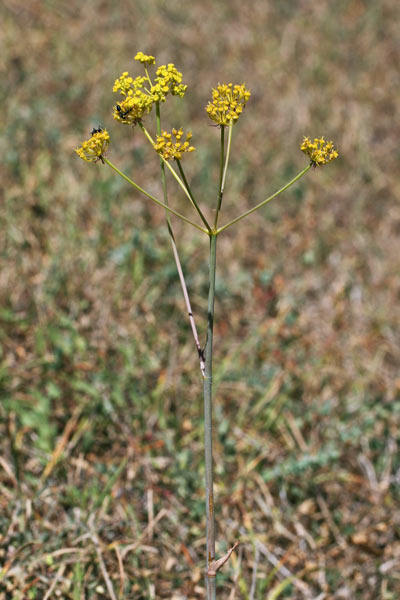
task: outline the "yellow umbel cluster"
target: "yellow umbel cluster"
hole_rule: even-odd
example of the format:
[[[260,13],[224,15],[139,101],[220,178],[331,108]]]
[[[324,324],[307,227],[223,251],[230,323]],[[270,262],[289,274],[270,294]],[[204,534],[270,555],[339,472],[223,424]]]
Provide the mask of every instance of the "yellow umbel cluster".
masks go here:
[[[168,65],[163,65],[158,68],[156,72],[155,85],[151,87],[151,93],[155,101],[164,102],[168,93],[183,98],[188,86],[181,83],[183,77],[181,72],[176,69],[173,63],[169,63]]]
[[[244,84],[241,85],[229,83],[230,84],[219,84],[217,87],[212,89],[212,99],[205,108],[210,118],[219,125],[226,126],[233,124],[237,121],[251,95],[250,91],[246,89]]]
[[[196,149],[189,143],[192,136],[190,132],[186,135],[186,140],[182,142],[183,132],[182,128],[178,130],[173,128],[171,133],[163,131],[161,136],[157,136],[156,142],[154,145],[154,149],[166,160],[173,160],[171,159],[181,160],[183,153],[192,152]],[[175,142],[173,141],[173,137],[175,138]]]
[[[100,128],[93,130],[90,139],[83,142],[81,146],[75,150],[79,157],[84,160],[90,162],[98,162],[100,159],[103,163],[103,158],[108,148],[110,141],[110,137],[107,130]]]
[[[176,95],[180,97],[184,96],[187,86],[182,84],[182,73],[179,72],[172,63],[158,67],[154,83],[151,80],[146,67],[150,65],[155,65],[155,58],[150,55],[146,55],[142,52],[137,52],[135,59],[144,65],[146,75],[132,78],[127,71],[123,72],[121,76],[114,81],[113,92],[119,92],[123,98],[120,102],[115,105],[113,109],[114,120],[115,119],[124,124],[134,125],[140,121],[142,117],[150,112],[154,103],[159,102],[164,102],[168,94]]]
[[[122,96],[128,95],[132,95],[136,92],[140,92],[144,85],[147,80],[146,76],[139,76],[134,79],[130,77],[128,72],[126,71],[117,79],[115,81],[113,88],[113,92],[120,92]]]
[[[299,148],[310,158],[313,165],[318,166],[323,165],[337,158],[339,155],[337,151],[334,148],[333,142],[326,142],[323,137],[319,138],[315,138],[313,142],[308,137],[304,137],[304,139]]]
[[[151,111],[153,103],[152,98],[146,94],[138,90],[134,95],[130,94],[124,98],[125,99],[113,106],[113,115],[115,119],[124,124],[135,125],[143,116]]]
[[[154,56],[149,55],[145,55],[143,52],[139,51],[134,58],[134,60],[138,61],[144,65],[147,66],[151,65],[155,65],[155,60]]]

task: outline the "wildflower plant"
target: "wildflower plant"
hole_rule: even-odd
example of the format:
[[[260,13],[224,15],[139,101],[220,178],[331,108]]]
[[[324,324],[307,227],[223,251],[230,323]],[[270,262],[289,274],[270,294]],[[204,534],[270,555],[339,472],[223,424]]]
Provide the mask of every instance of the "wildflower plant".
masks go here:
[[[161,129],[161,106],[169,95],[183,98],[187,89],[181,74],[172,63],[158,67],[152,80],[148,67],[155,67],[156,62],[153,56],[138,52],[135,58],[143,67],[145,73],[134,78],[124,71],[115,81],[112,92],[119,93],[120,97],[113,107],[113,117],[122,124],[139,128],[160,158],[160,170],[163,194],[163,199],[157,198],[145,190],[114,165],[107,157],[110,140],[107,130],[100,127],[92,130],[90,138],[75,151],[84,161],[106,164],[134,188],[166,211],[166,222],[196,349],[203,383],[204,407],[204,430],[207,546],[206,561],[206,587],[208,600],[216,598],[216,575],[235,548],[237,543],[223,556],[217,559],[215,553],[215,512],[213,480],[212,432],[213,335],[217,245],[219,235],[278,196],[304,176],[311,168],[324,165],[339,157],[332,142],[326,142],[323,137],[313,140],[305,136],[299,147],[309,159],[308,163],[297,175],[278,190],[251,208],[223,225],[219,225],[232,141],[232,131],[252,94],[244,84],[218,84],[212,91],[212,96],[205,109],[208,116],[220,130],[220,152],[219,179],[215,205],[215,215],[212,221],[206,216],[194,195],[186,178],[181,162],[184,156],[196,150],[191,144],[192,133],[184,133],[181,127],[166,131]],[[200,342],[172,226],[171,215],[182,220],[209,238],[209,280],[207,322],[207,336],[204,346]],[[197,218],[188,218],[169,205],[167,183],[167,171],[172,175],[187,198]],[[151,135],[144,122],[153,110],[155,114],[155,136]]]

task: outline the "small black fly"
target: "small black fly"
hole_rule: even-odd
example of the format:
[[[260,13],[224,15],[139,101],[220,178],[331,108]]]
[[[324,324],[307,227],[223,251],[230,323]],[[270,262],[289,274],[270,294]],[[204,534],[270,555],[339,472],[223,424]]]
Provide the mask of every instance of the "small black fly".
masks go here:
[[[119,103],[115,105],[115,110],[117,111],[120,118],[124,118],[132,111],[132,107],[131,107],[124,111]]]
[[[92,136],[97,133],[101,133],[103,130],[104,129],[100,126],[96,127],[98,128],[93,128],[90,135]]]

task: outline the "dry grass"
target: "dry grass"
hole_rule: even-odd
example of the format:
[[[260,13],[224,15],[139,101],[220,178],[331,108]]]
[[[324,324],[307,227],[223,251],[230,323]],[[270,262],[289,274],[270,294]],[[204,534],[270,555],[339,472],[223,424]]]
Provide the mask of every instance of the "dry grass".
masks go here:
[[[281,199],[220,239],[217,289],[215,442],[218,542],[219,555],[240,538],[241,544],[219,579],[220,598],[253,600],[262,598],[395,600],[400,594],[399,450],[400,184],[398,170],[400,156],[398,4],[395,0],[319,2],[181,2],[170,0],[55,2],[4,0],[1,10],[2,134],[1,272],[0,541],[0,600],[203,598],[204,535],[201,383],[161,211],[133,194],[104,167],[81,164],[71,151],[99,122],[110,129],[113,159],[149,190],[158,194],[157,164],[140,136],[112,122],[112,84],[140,49],[177,64],[190,88],[185,101],[172,103],[165,114],[168,124],[191,126],[197,153],[187,161],[191,181],[207,207],[214,205],[218,143],[216,130],[208,125],[204,109],[211,87],[220,81],[246,82],[253,95],[235,132],[232,165],[224,202],[226,221],[269,194],[305,165],[297,144],[303,135],[327,135],[341,150],[341,161],[310,173]],[[201,332],[205,329],[206,239],[177,224],[176,231]],[[186,211],[185,199],[177,192],[175,207]]]

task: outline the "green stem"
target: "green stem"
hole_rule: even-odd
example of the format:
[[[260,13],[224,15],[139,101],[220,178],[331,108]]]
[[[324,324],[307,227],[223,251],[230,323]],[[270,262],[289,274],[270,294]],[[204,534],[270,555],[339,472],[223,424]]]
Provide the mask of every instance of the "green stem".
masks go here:
[[[152,86],[152,82],[150,77],[149,74],[147,67],[144,67],[145,73],[148,81],[150,85],[151,88]]]
[[[162,183],[164,204],[168,205],[167,192],[166,180],[165,171],[165,165],[160,156],[160,163]],[[161,135],[161,124],[160,107],[159,102],[156,102],[156,125],[157,135]],[[168,212],[166,214],[168,224],[170,225],[170,216]],[[148,75],[147,71],[146,69],[147,77]]]
[[[214,224],[214,229],[216,229],[218,220],[219,212],[221,208],[223,192],[223,185],[224,163],[225,137],[225,127],[221,125],[220,150],[220,171],[218,193],[217,206],[215,215]]]
[[[214,503],[213,480],[212,432],[212,368],[213,346],[214,305],[215,297],[216,255],[216,250],[217,236],[213,233],[210,237],[209,281],[207,332],[207,338],[205,350],[204,402],[204,434],[205,456],[206,511],[207,537],[207,572],[210,565],[215,559],[215,526]],[[207,596],[208,600],[212,600],[215,598],[216,590],[215,576],[211,576],[207,573],[206,577],[207,581]]]
[[[203,222],[208,229],[209,233],[211,233],[211,228],[202,212],[195,199],[188,183],[182,167],[181,162],[180,160],[176,160],[180,174],[187,190],[190,196],[192,203],[194,206]]]
[[[220,165],[220,171],[219,192],[217,209],[215,217],[214,226],[214,230],[216,230],[224,192],[227,171],[229,162],[232,137],[233,122],[231,122],[229,126],[228,137],[227,149],[226,153],[225,162],[224,164],[224,127],[221,127],[221,142]]]
[[[229,162],[231,146],[232,138],[233,123],[232,120],[229,126],[228,137],[228,139],[226,157],[222,181],[221,190],[221,198],[224,192],[226,178],[227,170]]]
[[[205,233],[209,233],[207,230],[191,221],[183,215],[168,206],[147,192],[137,184],[131,180],[128,176],[121,171],[114,165],[105,157],[102,157],[103,161],[107,164],[118,174],[135,188],[158,205],[162,207],[182,220],[188,223],[197,229]]]
[[[183,293],[185,303],[195,343],[199,358],[201,372],[204,377],[205,374],[205,366],[203,354],[195,322],[188,292],[178,252],[170,216],[167,210],[166,213],[167,226],[176,265]],[[165,173],[165,164],[160,156],[160,164],[164,203],[168,205],[167,185]],[[159,102],[156,102],[156,122],[157,134],[160,135],[161,131],[161,124],[160,107]]]
[[[216,232],[218,234],[239,221],[257,210],[262,207],[287,189],[296,182],[312,167],[312,162],[304,169],[294,178],[288,183],[283,187],[263,201],[251,209],[219,228]]]
[[[191,197],[183,182],[168,161],[166,161],[160,154],[160,158],[170,171],[193,205],[193,203]],[[143,132],[152,145],[153,147],[155,143],[153,139],[147,130],[140,121],[138,123]]]
[[[183,181],[178,175],[169,162],[165,160],[163,156],[160,155],[160,159],[162,160],[164,165],[168,168],[186,195],[189,199],[191,203],[198,213],[207,228],[207,233],[211,233],[211,228],[209,225],[202,212],[195,201],[191,192],[188,187],[186,179]],[[140,121],[138,123],[143,132],[152,145],[154,146],[154,141],[151,136],[147,130]],[[157,132],[159,136],[161,133],[161,129],[160,132]]]

